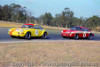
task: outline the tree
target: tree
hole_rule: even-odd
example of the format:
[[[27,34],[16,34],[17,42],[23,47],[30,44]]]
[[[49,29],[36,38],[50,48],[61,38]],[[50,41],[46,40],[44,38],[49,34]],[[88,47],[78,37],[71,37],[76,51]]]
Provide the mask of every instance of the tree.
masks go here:
[[[13,4],[10,5],[11,11],[11,20],[15,22],[25,22],[27,18],[26,9],[26,7],[23,7],[18,4],[11,3]]]
[[[85,21],[87,21],[87,25],[90,29],[94,29],[99,26],[100,26],[100,17],[96,16],[94,16],[89,18]]]
[[[8,21],[11,17],[10,10],[9,11],[10,7],[8,5],[4,5],[2,11],[2,17],[3,15],[2,20]]]
[[[74,13],[72,11],[71,12],[69,8],[65,8],[64,11],[63,10],[61,14],[57,14],[56,17],[56,19],[59,19],[57,20],[60,27],[67,27],[65,26],[69,27],[72,27],[73,17]]]
[[[52,17],[51,13],[45,13],[45,14],[40,16],[40,17],[43,21],[43,25],[51,25],[51,21],[53,17]]]
[[[0,20],[2,20],[3,14],[3,8],[0,4]]]

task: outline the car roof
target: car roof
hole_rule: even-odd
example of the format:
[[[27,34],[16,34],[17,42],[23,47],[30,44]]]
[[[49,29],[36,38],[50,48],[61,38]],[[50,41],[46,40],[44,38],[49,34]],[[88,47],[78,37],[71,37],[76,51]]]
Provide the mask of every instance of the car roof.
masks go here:
[[[77,27],[84,28],[88,29],[88,28],[80,26],[74,26]]]
[[[32,25],[33,26],[38,24],[33,24],[27,23],[23,25]]]

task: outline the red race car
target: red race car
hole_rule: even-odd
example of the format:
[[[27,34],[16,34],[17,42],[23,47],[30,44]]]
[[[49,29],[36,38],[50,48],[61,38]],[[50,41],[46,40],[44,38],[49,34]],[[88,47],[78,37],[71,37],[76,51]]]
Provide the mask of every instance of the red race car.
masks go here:
[[[61,35],[64,37],[68,37],[76,39],[82,38],[86,38],[90,39],[90,40],[94,38],[94,34],[88,29],[84,27],[83,27],[75,26],[77,27],[73,27],[69,30],[65,30],[61,31]]]

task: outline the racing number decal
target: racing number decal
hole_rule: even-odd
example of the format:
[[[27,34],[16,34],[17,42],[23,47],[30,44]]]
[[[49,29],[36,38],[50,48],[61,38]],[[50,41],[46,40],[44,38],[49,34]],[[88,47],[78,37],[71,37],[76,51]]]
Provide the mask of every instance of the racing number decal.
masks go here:
[[[38,35],[38,30],[36,30],[35,33],[35,35]]]
[[[83,37],[85,38],[86,37],[86,33],[83,33]]]

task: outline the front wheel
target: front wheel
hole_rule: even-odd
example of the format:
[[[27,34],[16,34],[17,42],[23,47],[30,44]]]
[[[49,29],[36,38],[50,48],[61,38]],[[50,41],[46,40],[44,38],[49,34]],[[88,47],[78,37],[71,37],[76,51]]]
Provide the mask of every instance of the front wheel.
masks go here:
[[[45,32],[42,37],[43,39],[47,39],[47,33]]]
[[[27,32],[25,36],[25,38],[29,40],[31,37],[31,33],[29,32]]]
[[[92,40],[94,37],[91,33],[88,37],[89,40]]]
[[[10,37],[14,38],[16,37],[12,36]]]
[[[79,39],[79,35],[77,33],[74,37],[75,40],[78,40]]]
[[[63,38],[67,38],[68,37],[62,36]]]

